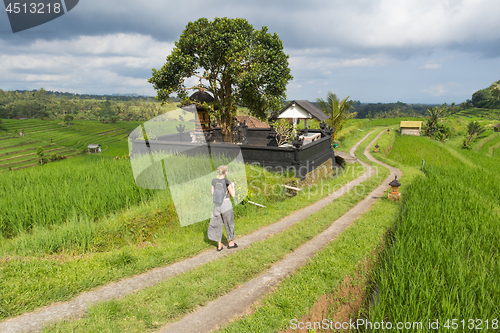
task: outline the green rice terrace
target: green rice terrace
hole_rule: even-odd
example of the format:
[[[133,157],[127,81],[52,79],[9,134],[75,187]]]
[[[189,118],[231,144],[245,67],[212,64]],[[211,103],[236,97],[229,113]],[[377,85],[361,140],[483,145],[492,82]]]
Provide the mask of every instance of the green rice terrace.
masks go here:
[[[225,249],[216,256],[215,243],[207,239],[208,220],[181,228],[169,190],[146,190],[135,186],[129,159],[112,157],[128,155],[127,134],[141,122],[105,124],[95,121],[76,121],[70,126],[52,121],[32,120],[5,120],[0,137],[0,332],[20,316],[56,303],[63,305],[83,293],[202,255],[211,255],[214,259],[184,272],[120,297],[92,304],[74,318],[55,318],[43,327],[43,332],[167,332],[170,325],[188,316],[196,316],[200,310],[223,296],[240,289],[281,262],[329,228],[332,223],[350,211],[380,185],[386,186],[387,190],[340,234],[282,280],[249,308],[215,329],[222,332],[341,332],[334,324],[352,321],[361,325],[343,332],[469,332],[481,328],[483,332],[500,332],[500,160],[500,133],[493,130],[497,116],[469,118],[465,115],[454,115],[441,119],[451,134],[445,139],[399,135],[400,120],[420,120],[416,118],[350,120],[339,135],[339,151],[347,152],[359,142],[354,154],[361,161],[346,165],[342,173],[330,172],[310,183],[300,183],[288,173],[275,174],[259,167],[246,165],[249,196],[235,210],[236,242],[315,203],[357,179],[371,167],[376,171],[355,187],[281,232],[268,234],[236,250]],[[374,159],[401,170],[401,201],[394,202],[387,199],[389,169],[364,156],[365,147]],[[467,150],[461,148],[470,123],[476,119],[483,129]],[[47,156],[54,153],[71,158],[36,167],[38,146],[43,147]],[[80,154],[91,143],[102,144],[101,154]],[[301,187],[302,191],[293,191],[282,186]],[[383,329],[372,323],[392,324]],[[13,134],[23,130],[25,135],[20,137]]]
[[[22,120],[6,119],[2,121],[4,131],[0,131],[0,171],[13,170],[35,166],[39,158],[37,154],[38,147],[43,147],[46,158],[50,158],[54,154],[68,158],[82,153],[89,144],[100,144],[102,148],[102,155],[107,156],[123,155],[128,153],[127,139],[129,131],[137,127],[140,122],[119,122],[115,124],[103,123],[96,121],[73,121],[70,126],[62,122],[33,119]]]

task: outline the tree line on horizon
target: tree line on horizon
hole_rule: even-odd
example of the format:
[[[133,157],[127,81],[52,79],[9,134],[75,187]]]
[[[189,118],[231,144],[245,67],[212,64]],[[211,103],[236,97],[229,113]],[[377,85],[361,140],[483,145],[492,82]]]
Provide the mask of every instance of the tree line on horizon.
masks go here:
[[[76,120],[99,120],[116,121],[121,119],[135,121],[147,120],[162,113],[160,109],[160,103],[151,97],[143,97],[103,95],[81,95],[77,94],[45,91],[42,87],[41,89],[32,91],[4,91],[0,89],[0,118],[6,119],[21,118],[31,118],[51,120],[62,120],[69,116]],[[179,101],[172,98],[172,102]]]
[[[147,120],[159,114],[159,102],[152,97],[147,97],[127,95],[94,95],[47,91],[42,88],[38,90],[26,90],[6,91],[0,90],[0,119],[10,119],[18,117],[56,120],[61,119],[70,114],[75,120],[116,120],[123,119],[136,121]],[[359,101],[350,101],[352,106],[349,111],[357,113],[356,118],[366,118],[371,119],[407,117],[425,117],[428,108],[438,106],[446,110],[446,114],[453,114],[461,110],[473,108],[500,109],[500,101],[498,97],[500,90],[500,79],[488,87],[477,91],[472,95],[472,99],[468,99],[464,102],[457,104],[409,104],[399,101],[395,103],[363,103]],[[171,102],[179,102],[178,98],[171,98]],[[312,104],[318,104],[315,100]]]

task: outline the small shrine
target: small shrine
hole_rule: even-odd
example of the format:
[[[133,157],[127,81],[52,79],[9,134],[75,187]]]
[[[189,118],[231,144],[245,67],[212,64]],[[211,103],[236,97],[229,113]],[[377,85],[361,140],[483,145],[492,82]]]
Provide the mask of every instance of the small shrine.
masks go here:
[[[399,186],[401,186],[401,183],[397,180],[397,176],[395,176],[395,179],[390,182],[389,185],[391,186],[391,190],[389,194],[388,195],[388,199],[392,201],[399,201],[401,194],[398,190]]]
[[[205,131],[212,130],[209,113],[207,108],[203,107],[203,102],[208,104],[213,102],[214,98],[208,93],[202,90],[198,90],[198,91],[192,94],[189,98],[190,101],[194,102],[199,121],[199,123],[196,123],[195,131]]]

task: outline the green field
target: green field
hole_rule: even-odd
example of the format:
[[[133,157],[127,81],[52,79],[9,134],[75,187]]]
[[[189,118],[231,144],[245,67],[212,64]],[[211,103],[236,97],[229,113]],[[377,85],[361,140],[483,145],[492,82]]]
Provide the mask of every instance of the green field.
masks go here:
[[[89,144],[100,144],[102,148],[102,156],[120,156],[128,154],[127,138],[129,133],[142,122],[124,122],[120,121],[115,124],[104,124],[97,121],[75,121],[70,125],[52,121],[32,119],[24,120],[14,120],[6,119],[3,126],[4,130],[0,139],[0,172],[20,169],[37,165],[38,159],[37,151],[38,147],[43,147],[46,158],[50,158],[52,154],[62,155],[67,158],[76,156],[82,153]],[[20,136],[19,132],[24,132],[24,136]]]
[[[470,108],[470,109],[461,110],[453,115],[455,116],[469,118],[477,118],[492,119],[496,119],[496,120],[500,119],[500,110],[498,109],[475,108],[474,108]]]
[[[483,126],[494,124],[496,120],[452,116],[442,122],[452,129],[452,137],[444,143],[425,137],[399,136],[399,122],[410,118],[349,121],[341,132],[340,149],[345,151],[377,126],[377,130],[356,152],[360,159],[363,147],[378,133],[388,127],[392,130],[377,141],[381,150],[372,156],[403,170],[402,202],[393,203],[382,197],[371,209],[306,265],[290,276],[258,305],[253,313],[221,329],[228,332],[278,331],[286,329],[291,318],[304,316],[323,295],[332,296],[345,278],[354,275],[363,261],[379,261],[363,275],[367,296],[360,312],[348,314],[352,318],[363,318],[373,322],[388,321],[394,322],[439,320],[443,325],[451,318],[489,320],[500,319],[499,257],[500,229],[500,152],[500,135],[489,128],[472,144],[471,150],[460,149],[468,122],[478,119]],[[127,135],[142,122],[120,122],[106,125],[96,121],[78,121],[69,126],[41,120],[3,120],[8,132],[0,132],[0,192],[0,233],[0,318],[6,319],[54,302],[67,300],[84,291],[161,266],[165,266],[216,247],[206,237],[207,221],[180,228],[169,190],[142,190],[135,185],[129,159],[113,157],[128,155]],[[261,273],[322,230],[367,194],[350,193],[288,231],[253,245],[236,256],[217,261],[137,294],[93,307],[81,320],[60,323],[46,330],[54,332],[89,331],[143,332],[156,330],[163,324],[192,311]],[[251,200],[266,205],[266,210],[245,202],[235,208],[238,236],[248,234],[324,197],[327,189],[344,184],[358,175],[364,169],[355,163],[340,177],[332,178],[293,197],[285,191],[273,191],[283,184],[295,184],[290,174],[278,175],[246,166]],[[35,168],[38,146],[44,147],[47,157],[54,153],[72,157]],[[388,174],[382,169],[364,184],[367,191],[377,186]],[[104,149],[101,154],[80,154],[89,143],[100,143]],[[25,137],[14,136],[14,130],[24,130]],[[384,249],[372,258],[373,251],[379,247]],[[325,313],[335,316],[333,306]]]
[[[492,159],[481,152],[462,150],[457,152],[470,163],[465,162],[435,142],[426,138],[397,136],[392,152],[387,156],[397,163],[411,167],[418,167],[423,157],[425,161],[423,175],[413,180],[408,190],[402,211],[383,255],[376,275],[376,306],[368,308],[367,316],[371,322],[425,322],[439,320],[441,327],[440,331],[446,331],[445,325],[451,326],[453,317],[462,325],[462,319],[468,325],[471,318],[481,320],[486,331],[497,331],[491,327],[492,320],[500,317],[500,289],[496,280],[500,269],[498,255],[500,248],[500,177],[498,173],[499,158]],[[434,331],[425,326],[423,331]],[[474,320],[474,327],[481,322]],[[489,329],[485,326],[489,319]]]

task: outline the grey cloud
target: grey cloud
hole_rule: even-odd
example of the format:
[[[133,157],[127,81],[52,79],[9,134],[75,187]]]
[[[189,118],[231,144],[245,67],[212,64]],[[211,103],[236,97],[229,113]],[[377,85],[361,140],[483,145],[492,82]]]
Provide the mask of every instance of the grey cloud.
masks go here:
[[[497,0],[467,1],[414,0],[360,0],[306,1],[300,0],[280,1],[258,0],[254,1],[196,0],[188,2],[164,1],[111,0],[105,1],[83,0],[68,14],[41,26],[13,35],[0,17],[0,55],[25,56],[28,62],[37,57],[45,62],[45,68],[25,68],[16,64],[9,72],[9,78],[15,73],[57,75],[63,71],[53,66],[48,55],[64,55],[67,62],[75,61],[75,75],[82,75],[81,80],[72,82],[85,92],[99,92],[85,89],[85,79],[89,88],[93,84],[92,71],[105,69],[116,75],[105,88],[104,93],[114,93],[113,89],[134,91],[121,84],[122,78],[143,79],[145,88],[153,67],[160,68],[170,50],[163,46],[152,46],[145,61],[141,56],[140,39],[148,40],[150,44],[172,43],[177,40],[188,22],[204,17],[211,19],[224,16],[245,18],[256,28],[267,25],[270,32],[277,32],[290,58],[294,81],[289,87],[289,98],[294,94],[306,94],[299,97],[315,99],[317,91],[337,90],[347,95],[359,88],[372,101],[389,89],[383,88],[397,82],[392,94],[408,94],[398,75],[412,76],[427,62],[421,60],[437,53],[457,51],[468,55],[466,59],[492,59],[500,56],[500,22],[491,8],[495,8]],[[78,45],[79,36],[101,37],[95,42],[108,43],[107,35],[126,34],[118,43],[127,43],[127,39],[136,38],[130,47],[119,48],[112,45],[100,49],[87,38]],[[417,91],[421,91],[446,81],[433,82],[434,78],[428,78]],[[38,48],[29,48],[37,40],[58,42],[53,44],[43,44]],[[415,67],[415,71],[402,72],[403,65]],[[90,59],[104,64],[85,64]],[[354,83],[356,75],[364,78]],[[78,67],[89,66],[88,71]],[[115,60],[120,57],[133,59]],[[419,58],[417,65],[411,63]],[[118,42],[110,39],[109,44]]]
[[[100,35],[118,33],[137,33],[151,36],[157,40],[172,42],[178,39],[186,24],[201,17],[212,19],[217,16],[244,17],[257,28],[268,25],[270,32],[277,32],[286,48],[335,48],[345,53],[370,54],[374,52],[391,53],[398,57],[404,56],[422,48],[430,50],[437,47],[443,47],[454,44],[470,45],[475,36],[480,36],[497,31],[497,37],[500,38],[500,23],[491,19],[489,4],[494,6],[495,0],[483,1],[472,6],[469,2],[455,2],[428,0],[398,1],[394,0],[310,1],[293,0],[289,1],[194,1],[181,3],[176,1],[153,1],[141,2],[128,0],[99,2],[89,0],[83,1],[68,14],[43,26],[31,30],[36,33],[15,35],[25,42],[36,38],[49,39],[69,39],[79,35]],[[480,16],[485,20],[480,24],[474,24]],[[48,29],[57,33],[41,33]]]

